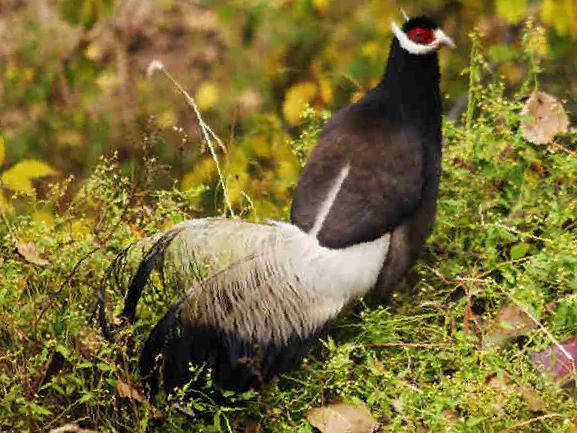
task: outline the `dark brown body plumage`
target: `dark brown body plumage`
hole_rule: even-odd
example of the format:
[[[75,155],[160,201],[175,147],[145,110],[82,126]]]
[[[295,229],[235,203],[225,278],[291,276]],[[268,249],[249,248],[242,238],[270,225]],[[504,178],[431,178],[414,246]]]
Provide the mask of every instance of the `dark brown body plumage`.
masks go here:
[[[362,99],[334,115],[322,132],[301,175],[294,197],[291,221],[305,231],[311,230],[317,210],[340,167],[349,162],[351,169],[319,234],[320,243],[330,248],[341,248],[375,239],[391,232],[391,245],[378,282],[371,296],[371,304],[386,299],[389,293],[415,262],[431,230],[434,219],[441,167],[441,111],[438,58],[436,52],[424,55],[412,55],[399,47],[399,42],[394,38],[386,71],[381,82]]]

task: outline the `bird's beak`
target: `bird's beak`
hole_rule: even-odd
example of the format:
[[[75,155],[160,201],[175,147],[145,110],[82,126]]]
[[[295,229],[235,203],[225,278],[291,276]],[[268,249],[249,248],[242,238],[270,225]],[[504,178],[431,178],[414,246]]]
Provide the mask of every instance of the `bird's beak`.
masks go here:
[[[457,48],[453,40],[448,36],[440,29],[438,29],[434,31],[435,37],[435,43],[440,47],[444,47],[442,46],[448,47],[453,49]]]

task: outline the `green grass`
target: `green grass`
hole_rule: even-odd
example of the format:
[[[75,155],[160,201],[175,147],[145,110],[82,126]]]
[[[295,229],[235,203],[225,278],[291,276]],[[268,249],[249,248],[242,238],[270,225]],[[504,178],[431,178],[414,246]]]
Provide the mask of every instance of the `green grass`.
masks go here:
[[[135,370],[138,345],[158,311],[145,313],[135,329],[136,354],[127,335],[114,345],[104,342],[96,325],[90,321],[100,280],[114,256],[133,241],[195,214],[185,194],[176,189],[152,192],[145,187],[156,168],[147,160],[143,174],[129,179],[120,174],[113,159],[103,160],[79,191],[71,192],[65,183],[51,188],[45,200],[32,203],[19,214],[3,214],[0,230],[0,431],[47,431],[69,422],[100,431],[206,432],[234,431],[248,419],[258,422],[265,432],[313,432],[305,417],[308,409],[335,400],[366,404],[385,432],[500,432],[505,431],[576,432],[577,404],[568,391],[533,369],[529,354],[553,344],[539,328],[499,349],[482,348],[481,340],[488,323],[503,306],[512,302],[527,308],[559,341],[577,334],[577,131],[573,130],[550,145],[536,146],[524,141],[519,128],[522,95],[505,98],[502,84],[483,77],[481,54],[473,55],[470,105],[463,124],[445,124],[444,169],[435,230],[405,289],[399,291],[388,306],[360,312],[342,320],[301,369],[280,378],[260,394],[231,395],[228,406],[211,405],[206,399],[195,402],[206,412],[204,417],[188,418],[159,399],[154,406],[119,396],[116,383],[139,383]],[[16,252],[16,242],[33,241],[50,264],[44,267],[29,263]],[[520,390],[528,389],[542,398],[546,406],[533,412]],[[120,307],[122,293],[110,290],[111,306]],[[150,306],[160,297],[152,291],[144,301]],[[303,135],[305,149],[311,141],[310,131]],[[293,145],[302,155],[304,143],[297,141]],[[495,386],[495,376],[505,386]]]

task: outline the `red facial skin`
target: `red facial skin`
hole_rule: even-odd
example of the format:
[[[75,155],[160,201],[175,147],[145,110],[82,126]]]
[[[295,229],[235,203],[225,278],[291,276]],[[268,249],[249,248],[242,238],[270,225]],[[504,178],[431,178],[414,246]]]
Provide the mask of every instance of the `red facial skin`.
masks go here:
[[[431,44],[434,40],[434,34],[432,30],[419,27],[416,27],[410,30],[409,30],[407,34],[409,39],[414,42],[419,44],[426,45]]]

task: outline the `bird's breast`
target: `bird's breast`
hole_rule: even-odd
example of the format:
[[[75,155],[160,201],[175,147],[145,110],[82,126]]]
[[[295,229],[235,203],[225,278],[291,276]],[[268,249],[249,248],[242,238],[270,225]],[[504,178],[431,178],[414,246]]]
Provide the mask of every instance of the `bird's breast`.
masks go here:
[[[345,248],[333,249],[322,246],[314,233],[305,233],[295,226],[290,224],[283,224],[286,238],[284,250],[287,256],[285,262],[291,269],[291,273],[301,280],[304,286],[322,298],[333,300],[337,309],[368,292],[375,284],[382,266],[386,258],[390,242],[390,234],[388,233],[373,241],[356,244]]]

